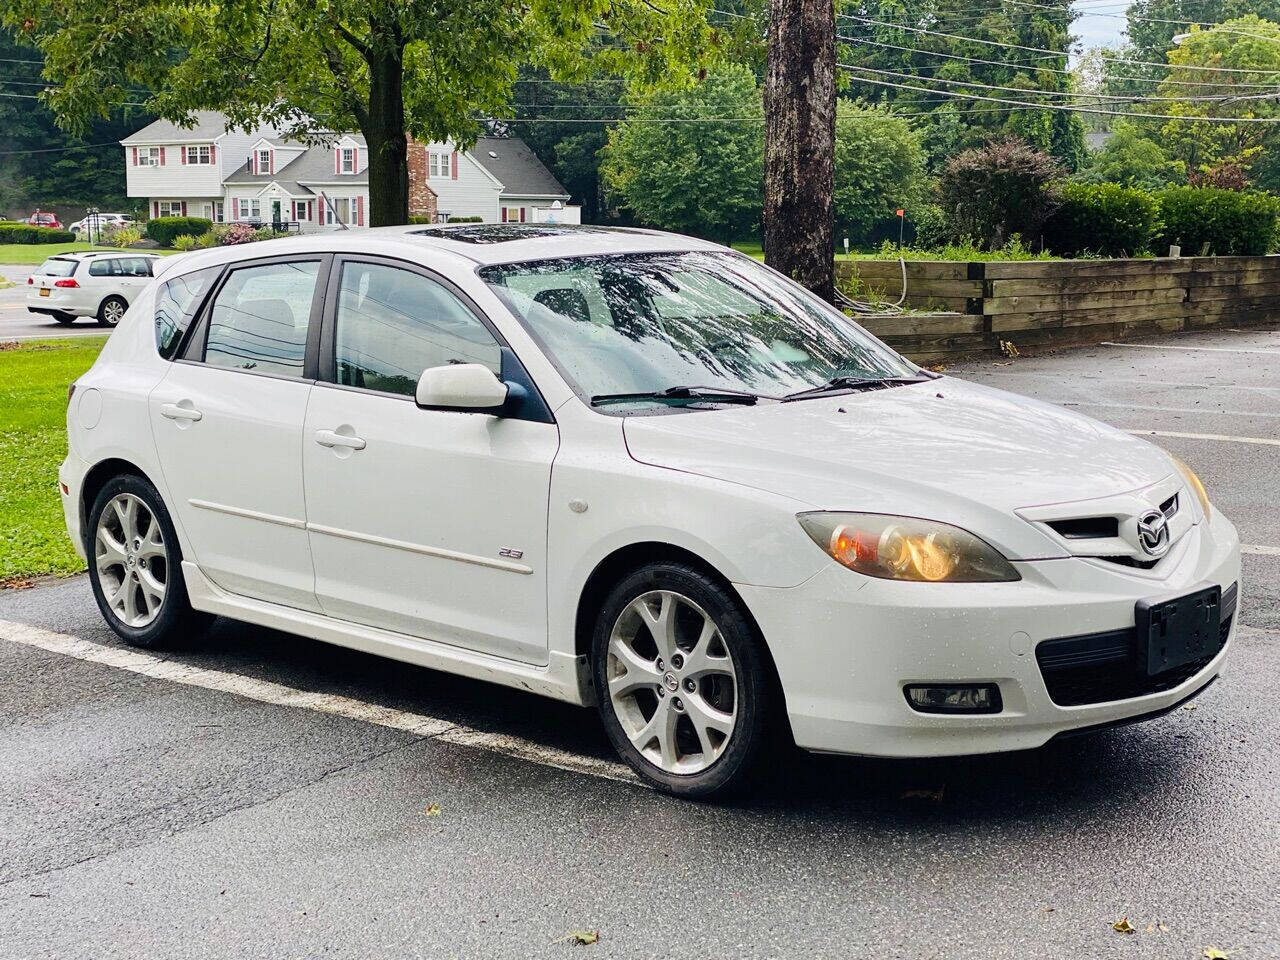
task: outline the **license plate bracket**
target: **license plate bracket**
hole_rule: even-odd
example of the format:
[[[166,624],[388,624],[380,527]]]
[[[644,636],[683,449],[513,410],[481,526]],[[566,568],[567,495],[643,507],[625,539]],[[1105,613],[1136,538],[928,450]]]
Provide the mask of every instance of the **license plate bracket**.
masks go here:
[[[1156,676],[1216,653],[1220,647],[1221,587],[1209,586],[1191,593],[1171,598],[1156,598],[1138,601],[1135,613],[1137,631],[1139,667],[1148,676]]]

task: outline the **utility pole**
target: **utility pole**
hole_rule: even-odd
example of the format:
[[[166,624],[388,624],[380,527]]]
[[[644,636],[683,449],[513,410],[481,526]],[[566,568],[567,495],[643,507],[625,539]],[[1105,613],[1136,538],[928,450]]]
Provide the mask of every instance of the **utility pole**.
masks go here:
[[[766,262],[830,302],[834,297],[834,233],[833,210],[836,91],[835,80],[835,23],[834,0],[770,0],[766,75],[764,91],[765,131],[764,249]]]

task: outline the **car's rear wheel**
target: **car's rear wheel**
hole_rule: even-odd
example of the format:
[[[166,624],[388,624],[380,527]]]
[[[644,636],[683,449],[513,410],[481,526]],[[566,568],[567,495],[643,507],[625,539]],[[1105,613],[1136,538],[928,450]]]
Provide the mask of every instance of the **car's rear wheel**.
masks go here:
[[[69,325],[75,322],[76,316],[72,314],[63,312],[56,312],[51,315],[52,317],[58,324]]]
[[[775,731],[776,689],[772,668],[756,628],[738,601],[714,579],[693,566],[662,561],[640,569],[614,586],[600,610],[593,638],[593,667],[599,707],[606,730],[617,751],[642,778],[665,791],[693,799],[730,794],[750,783]]]
[[[181,551],[171,519],[157,491],[148,481],[133,475],[121,475],[105,483],[89,512],[87,548],[91,586],[98,605],[109,626],[126,642],[140,647],[156,647],[202,628],[210,618],[191,609],[181,570]]]
[[[128,308],[128,303],[122,298],[118,296],[111,296],[103,299],[98,312],[98,321],[100,325],[113,328],[118,325]]]

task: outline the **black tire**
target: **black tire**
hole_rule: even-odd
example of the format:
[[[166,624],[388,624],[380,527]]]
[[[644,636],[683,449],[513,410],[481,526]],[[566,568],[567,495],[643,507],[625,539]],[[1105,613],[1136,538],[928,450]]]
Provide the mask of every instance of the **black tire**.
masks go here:
[[[726,798],[753,784],[763,760],[782,746],[783,719],[778,681],[759,631],[739,601],[715,579],[694,566],[673,562],[658,562],[647,565],[622,579],[608,594],[597,616],[592,639],[592,666],[599,710],[606,732],[618,753],[641,778],[664,792],[690,799]],[[733,728],[717,760],[694,773],[671,773],[644,756],[627,735],[609,694],[609,642],[615,625],[633,601],[653,591],[668,591],[693,601],[716,625],[737,677],[733,698],[736,712]],[[677,687],[675,694],[687,688]]]
[[[77,318],[75,315],[63,312],[57,312],[50,315],[56,322],[63,325],[69,325],[75,322]]]
[[[181,549],[170,515],[159,494],[150,482],[135,475],[120,475],[107,482],[100,491],[88,513],[85,540],[92,591],[103,617],[114,632],[130,645],[146,648],[169,646],[179,639],[189,638],[201,632],[213,618],[192,609],[181,571]],[[97,560],[97,531],[103,514],[113,500],[126,493],[137,499],[158,524],[166,554],[164,565],[164,596],[153,619],[144,626],[136,627],[124,622],[112,608],[104,591],[109,587],[113,589],[123,578],[110,571],[101,572]],[[151,575],[159,579],[153,559]]]
[[[100,305],[97,317],[99,325],[111,328],[117,326],[119,321],[128,307],[128,303],[121,297],[112,295],[104,299]]]

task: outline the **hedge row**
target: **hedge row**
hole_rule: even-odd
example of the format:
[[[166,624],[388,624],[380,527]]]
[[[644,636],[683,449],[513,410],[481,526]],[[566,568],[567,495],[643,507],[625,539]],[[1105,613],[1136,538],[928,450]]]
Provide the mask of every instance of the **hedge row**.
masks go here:
[[[171,247],[178,236],[199,237],[209,232],[213,225],[212,220],[196,217],[165,217],[148,220],[146,227],[147,237],[162,247]]]
[[[73,242],[76,236],[70,231],[45,227],[32,226],[27,224],[8,222],[0,223],[0,243],[27,244],[40,244]]]
[[[1264,255],[1274,248],[1277,238],[1277,218],[1280,214],[1280,198],[1261,192],[1242,192],[1213,188],[1173,187],[1154,192],[1112,184],[1069,183],[1060,189],[1058,207],[1043,226],[1046,244],[1057,254],[1071,256],[1087,253],[1109,256],[1132,256],[1149,250],[1163,255],[1171,244],[1180,246],[1183,255]]]

